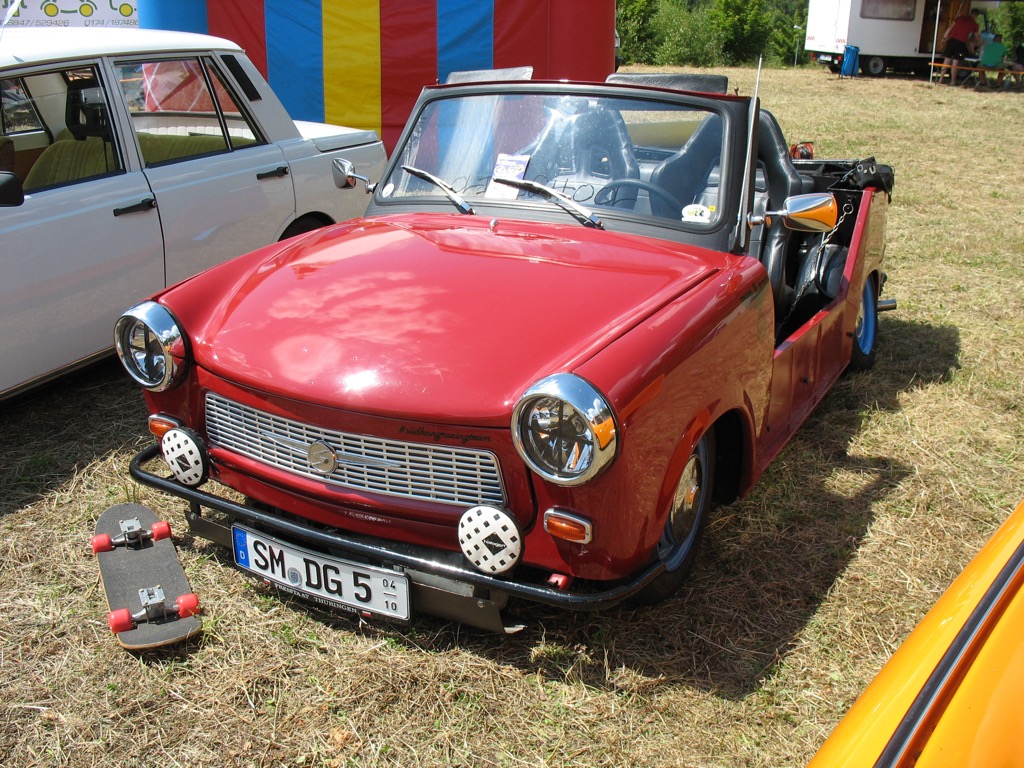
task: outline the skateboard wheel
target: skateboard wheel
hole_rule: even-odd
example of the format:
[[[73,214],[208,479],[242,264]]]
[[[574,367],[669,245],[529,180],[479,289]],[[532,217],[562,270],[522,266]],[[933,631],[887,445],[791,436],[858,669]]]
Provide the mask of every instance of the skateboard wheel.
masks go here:
[[[115,549],[109,534],[99,534],[92,537],[91,542],[91,546],[93,554],[97,554],[101,552],[108,552]]]
[[[126,608],[109,612],[108,617],[108,622],[111,629],[115,634],[131,630],[135,627],[130,611]]]
[[[167,521],[160,520],[153,523],[151,531],[153,540],[158,540],[172,537],[170,523]]]
[[[183,618],[191,616],[199,612],[199,600],[197,595],[193,593],[189,593],[178,598],[177,603],[179,616]]]

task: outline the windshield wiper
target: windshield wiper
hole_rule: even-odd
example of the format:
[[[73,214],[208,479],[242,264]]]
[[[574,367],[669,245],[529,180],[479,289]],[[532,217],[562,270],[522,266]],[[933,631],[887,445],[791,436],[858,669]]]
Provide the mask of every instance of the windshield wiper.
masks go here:
[[[462,214],[475,214],[474,209],[446,182],[430,173],[408,165],[402,165],[401,168],[408,173],[416,177],[431,183],[443,191],[449,199]]]
[[[534,181],[494,176],[493,181],[538,194],[558,204],[586,226],[603,229],[603,224],[600,218],[594,213],[565,195],[547,186]]]

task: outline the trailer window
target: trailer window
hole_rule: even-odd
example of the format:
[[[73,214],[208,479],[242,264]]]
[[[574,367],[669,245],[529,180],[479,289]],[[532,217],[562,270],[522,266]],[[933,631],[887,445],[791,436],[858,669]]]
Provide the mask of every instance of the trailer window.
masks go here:
[[[860,14],[862,18],[912,21],[915,15],[916,0],[863,0]]]

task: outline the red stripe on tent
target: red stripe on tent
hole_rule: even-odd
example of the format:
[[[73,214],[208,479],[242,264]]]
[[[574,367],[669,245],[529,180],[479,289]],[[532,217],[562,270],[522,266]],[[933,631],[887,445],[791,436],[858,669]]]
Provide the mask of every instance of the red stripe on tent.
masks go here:
[[[209,34],[230,39],[241,46],[264,77],[268,77],[264,0],[215,0],[207,4],[207,13]]]
[[[436,5],[432,2],[411,3],[406,0],[380,0],[381,110],[383,141],[388,148],[394,147],[422,87],[435,84],[437,80],[437,22]]]
[[[546,79],[550,77],[548,58],[549,42],[549,30],[548,21],[549,3],[544,0],[503,0],[494,3],[493,60],[495,69],[532,65],[534,69],[533,79]]]
[[[553,41],[571,41],[569,45],[549,45],[550,77],[601,82],[614,71],[614,42],[616,14],[615,3],[611,0],[602,0],[598,2],[578,0],[560,0],[550,2],[548,33]]]

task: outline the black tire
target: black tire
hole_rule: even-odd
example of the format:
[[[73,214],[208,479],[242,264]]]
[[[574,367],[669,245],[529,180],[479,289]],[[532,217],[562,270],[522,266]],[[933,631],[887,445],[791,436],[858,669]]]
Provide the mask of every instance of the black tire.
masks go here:
[[[878,337],[878,293],[874,276],[869,276],[865,282],[858,307],[857,319],[853,334],[853,341],[850,365],[851,370],[858,371],[866,370],[872,367],[876,357]]]
[[[652,605],[662,602],[677,592],[692,569],[709,515],[712,502],[715,470],[715,434],[710,429],[700,440],[690,456],[678,482],[670,512],[660,540],[656,548],[656,557],[666,564],[666,570],[634,596],[633,602],[639,605]]]

